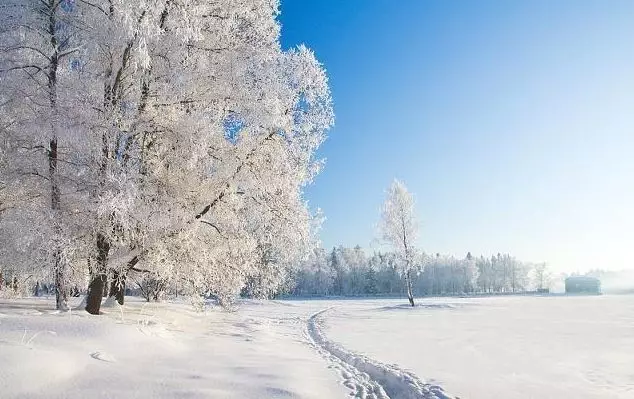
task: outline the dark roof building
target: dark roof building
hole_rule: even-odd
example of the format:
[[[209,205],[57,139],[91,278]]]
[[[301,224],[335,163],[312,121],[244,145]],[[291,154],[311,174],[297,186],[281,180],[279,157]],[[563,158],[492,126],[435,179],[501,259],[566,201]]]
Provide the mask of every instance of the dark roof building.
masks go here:
[[[597,294],[601,294],[601,281],[597,278],[586,276],[572,276],[565,279],[565,289],[566,293],[576,293]]]

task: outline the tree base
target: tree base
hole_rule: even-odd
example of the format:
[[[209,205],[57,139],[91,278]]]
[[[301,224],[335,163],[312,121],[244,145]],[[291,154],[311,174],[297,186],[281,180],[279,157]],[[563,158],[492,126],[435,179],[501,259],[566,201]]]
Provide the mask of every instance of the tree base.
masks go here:
[[[99,275],[94,278],[89,285],[88,290],[86,301],[86,305],[85,310],[89,313],[95,315],[100,315],[100,310],[101,304],[105,283],[105,276]]]

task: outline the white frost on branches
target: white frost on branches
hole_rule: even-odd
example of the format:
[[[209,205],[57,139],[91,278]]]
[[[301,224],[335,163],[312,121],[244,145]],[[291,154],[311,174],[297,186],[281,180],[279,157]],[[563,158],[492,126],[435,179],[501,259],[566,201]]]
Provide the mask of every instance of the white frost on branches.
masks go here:
[[[411,305],[414,306],[412,287],[412,274],[414,267],[416,253],[415,244],[418,233],[418,225],[415,213],[415,205],[413,197],[402,182],[395,179],[389,188],[381,210],[380,229],[382,236],[385,241],[393,246],[401,261],[406,281],[408,298]]]
[[[271,296],[287,283],[289,267],[307,257],[314,246],[319,216],[310,211],[302,193],[323,165],[315,155],[334,119],[326,72],[306,46],[282,51],[279,41],[278,2],[267,0],[92,0],[10,0],[0,6],[0,212],[1,238],[8,263],[0,267],[24,274],[29,267],[37,269],[44,281],[57,269],[60,290],[91,281],[91,290],[108,289],[107,283],[123,284],[131,272],[135,279],[152,278],[195,295],[210,293],[228,301],[242,289],[255,296]]]

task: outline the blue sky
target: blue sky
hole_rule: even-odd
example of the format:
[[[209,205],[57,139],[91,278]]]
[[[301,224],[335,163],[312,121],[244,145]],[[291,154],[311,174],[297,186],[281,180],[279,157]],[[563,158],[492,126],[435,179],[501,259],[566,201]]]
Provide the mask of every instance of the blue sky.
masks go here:
[[[420,247],[426,251],[459,255],[507,252],[527,261],[547,261],[555,271],[582,271],[596,267],[612,269],[634,268],[634,180],[634,1],[495,1],[281,0],[282,43],[286,48],[303,43],[312,48],[328,72],[335,106],[336,122],[319,154],[326,159],[326,167],[306,193],[312,207],[321,207],[327,218],[321,235],[324,246],[359,244],[370,251],[377,248],[375,227],[385,190],[393,178],[401,178],[415,195],[421,227]]]

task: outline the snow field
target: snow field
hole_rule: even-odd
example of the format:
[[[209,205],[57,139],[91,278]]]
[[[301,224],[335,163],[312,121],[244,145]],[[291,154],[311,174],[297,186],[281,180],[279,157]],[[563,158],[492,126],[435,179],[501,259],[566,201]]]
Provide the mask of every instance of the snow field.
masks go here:
[[[555,399],[571,397],[577,399],[634,399],[634,296],[574,296],[457,298],[420,299],[414,309],[397,300],[347,301],[328,313],[324,331],[327,336],[347,349],[386,363],[396,363],[461,398],[476,399],[502,398],[509,399]]]
[[[632,399],[634,395],[634,296],[603,296],[595,297],[530,297],[422,299],[413,309],[400,300],[243,301],[234,313],[212,308],[196,314],[187,303],[145,303],[129,297],[125,306],[104,307],[105,314],[96,317],[79,310],[63,313],[52,311],[52,301],[38,299],[0,300],[0,398],[115,398],[282,398],[445,399],[454,397],[474,399],[495,398],[516,399],[573,397],[577,399]]]

